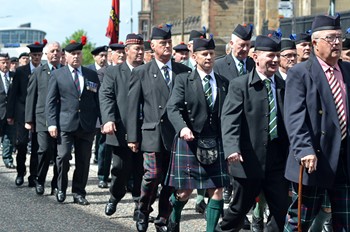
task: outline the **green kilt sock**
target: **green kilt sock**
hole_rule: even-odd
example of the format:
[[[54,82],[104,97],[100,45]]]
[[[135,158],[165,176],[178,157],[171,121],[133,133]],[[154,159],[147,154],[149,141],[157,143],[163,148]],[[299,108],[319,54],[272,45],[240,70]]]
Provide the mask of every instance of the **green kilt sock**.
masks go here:
[[[210,200],[207,206],[206,220],[207,222],[206,232],[214,232],[214,230],[217,224],[220,217],[221,213],[223,209],[224,201],[222,200],[218,200],[210,199]]]
[[[181,219],[181,213],[184,207],[188,200],[184,201],[180,201],[176,199],[174,193],[171,196],[171,203],[173,207],[172,212],[170,216],[171,221],[177,223],[179,223]]]
[[[206,193],[206,189],[197,189],[197,191],[196,204],[198,204],[202,201],[204,200],[205,194]]]

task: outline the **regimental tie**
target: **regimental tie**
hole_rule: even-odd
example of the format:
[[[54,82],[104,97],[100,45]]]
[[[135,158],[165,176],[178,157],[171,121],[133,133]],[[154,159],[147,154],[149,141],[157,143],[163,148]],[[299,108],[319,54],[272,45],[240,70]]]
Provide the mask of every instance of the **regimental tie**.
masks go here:
[[[4,76],[6,89],[6,93],[9,89],[10,85],[10,81],[7,75],[7,73],[4,74]]]
[[[341,137],[343,140],[346,136],[347,132],[346,117],[342,95],[340,84],[334,74],[334,68],[330,67],[328,71],[330,73],[327,77],[333,97],[335,103],[336,109],[338,116],[341,132]]]
[[[277,110],[275,101],[272,90],[271,85],[271,79],[267,78],[268,79],[265,79],[264,83],[268,92],[269,110],[269,129],[270,141],[278,137],[277,128]]]
[[[210,83],[211,76],[210,75],[206,75],[203,79],[204,81],[204,85],[203,87],[206,100],[208,105],[210,109],[213,109],[214,101],[213,103],[212,90]]]
[[[166,83],[169,89],[170,87],[171,81],[168,69],[168,66],[166,65],[165,64],[162,68],[162,69],[164,73],[164,78]]]
[[[244,75],[245,74],[244,65],[244,61],[242,60],[241,62],[240,60],[238,64],[239,68],[239,76]]]
[[[78,73],[79,72],[77,68],[74,68],[73,72],[74,74],[74,83],[79,94],[81,93],[80,89],[80,85]]]

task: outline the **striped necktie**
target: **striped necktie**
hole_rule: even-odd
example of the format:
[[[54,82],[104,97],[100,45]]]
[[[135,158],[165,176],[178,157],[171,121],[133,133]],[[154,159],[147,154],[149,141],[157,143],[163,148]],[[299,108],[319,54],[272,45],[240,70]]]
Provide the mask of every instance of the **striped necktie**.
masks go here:
[[[246,74],[245,73],[244,66],[244,62],[242,59],[241,62],[240,60],[238,64],[239,68],[239,76]]]
[[[339,81],[335,77],[334,72],[334,68],[330,67],[328,71],[329,75],[327,75],[327,77],[330,87],[333,97],[335,103],[336,109],[338,116],[341,132],[341,138],[343,139],[346,137],[347,131],[346,113],[345,112],[344,105],[342,97],[342,94]]]
[[[164,73],[164,78],[166,83],[169,89],[170,87],[171,81],[168,69],[168,66],[166,65],[165,64],[162,68],[162,69]]]
[[[277,114],[276,105],[272,90],[271,85],[271,79],[267,78],[264,82],[265,85],[268,93],[269,109],[269,129],[270,141],[278,137],[277,130]]]
[[[74,68],[73,72],[74,74],[74,83],[79,94],[81,93],[80,89],[80,85],[78,73],[79,72],[77,68]]]
[[[210,109],[213,109],[214,101],[213,103],[212,90],[210,83],[211,76],[210,75],[206,75],[203,79],[204,80],[204,84],[203,88],[206,100],[208,105]]]
[[[10,86],[10,81],[6,72],[4,75],[5,82],[6,92],[7,92]]]

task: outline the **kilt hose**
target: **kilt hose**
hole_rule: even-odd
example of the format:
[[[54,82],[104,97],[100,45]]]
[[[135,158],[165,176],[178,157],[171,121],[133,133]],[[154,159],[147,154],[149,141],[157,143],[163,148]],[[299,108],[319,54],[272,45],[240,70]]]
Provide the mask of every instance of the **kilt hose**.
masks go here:
[[[303,186],[302,199],[302,210],[301,217],[302,231],[307,232],[314,218],[315,218],[324,202],[325,195],[327,192],[332,210],[332,221],[333,231],[336,232],[350,231],[350,188],[349,179],[347,175],[346,162],[342,162],[343,158],[340,156],[334,185],[328,189],[312,186]],[[292,188],[293,192],[292,203],[289,208],[288,211],[286,223],[284,229],[285,232],[297,231],[297,226],[298,216],[297,212],[298,190],[298,183],[292,183]]]
[[[160,193],[158,207],[158,218],[168,219],[170,215],[172,208],[169,199],[173,191],[173,188],[163,185],[165,177],[169,164],[170,151],[164,151],[162,152],[144,152],[143,155],[144,160],[143,164],[145,173],[144,173],[141,186],[141,194],[139,202],[139,209],[142,214],[148,215],[153,210],[151,206],[155,201],[157,195],[158,185],[162,184],[162,189]]]
[[[219,154],[217,159],[212,165],[202,165],[197,159],[195,154],[197,147],[197,141],[186,141],[176,136],[174,140],[169,168],[166,179],[165,185],[171,186],[177,189],[214,189],[223,187],[229,185],[229,177],[227,173],[227,164],[224,157],[224,154],[221,140],[218,138],[218,148]]]

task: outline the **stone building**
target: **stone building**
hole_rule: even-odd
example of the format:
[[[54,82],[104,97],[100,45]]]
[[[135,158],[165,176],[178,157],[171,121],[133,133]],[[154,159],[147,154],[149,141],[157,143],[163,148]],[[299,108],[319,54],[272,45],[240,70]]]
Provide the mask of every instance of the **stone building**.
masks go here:
[[[322,14],[328,14],[329,8],[330,0],[286,0],[282,1],[276,0],[142,0],[141,12],[139,12],[139,32],[144,34],[145,39],[149,39],[151,28],[162,23],[168,23],[173,24],[173,38],[174,44],[184,41],[187,42],[190,30],[195,29],[200,30],[204,25],[209,33],[213,34],[217,44],[225,44],[230,40],[230,36],[234,28],[238,23],[243,24],[253,24],[255,29],[254,34],[261,34],[263,29],[263,24],[267,25],[269,29],[275,29],[279,27],[279,19],[284,16],[280,14],[302,16]],[[349,0],[333,0],[336,2],[335,9],[336,12],[350,10]]]

